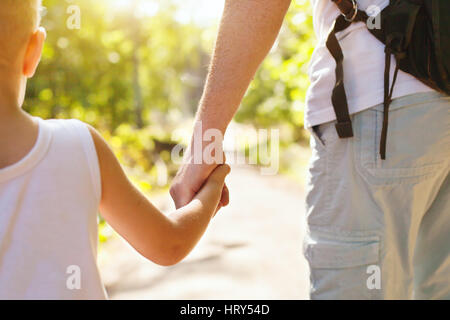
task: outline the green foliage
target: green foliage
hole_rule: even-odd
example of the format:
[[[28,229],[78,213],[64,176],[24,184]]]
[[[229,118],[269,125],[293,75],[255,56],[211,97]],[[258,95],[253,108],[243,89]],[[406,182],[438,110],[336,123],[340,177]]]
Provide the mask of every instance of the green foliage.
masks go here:
[[[95,1],[81,0],[72,3],[81,7],[81,29],[69,29],[66,22],[70,16],[67,10],[71,4],[65,1],[47,0],[43,2],[47,10],[42,22],[48,31],[48,35],[41,64],[35,77],[30,81],[24,108],[34,115],[44,118],[76,118],[91,124],[101,131],[125,166],[129,168],[139,185],[148,185],[155,180],[152,169],[156,161],[164,159],[168,167],[170,177],[176,169],[170,163],[170,150],[174,144],[170,134],[185,118],[191,118],[195,111],[197,102],[200,98],[203,82],[206,76],[210,50],[213,42],[204,40],[205,30],[195,25],[179,23],[175,18],[175,6],[169,1],[160,2],[157,14],[150,16],[137,16],[131,7],[122,11],[110,9],[108,0]]]
[[[152,125],[152,111],[167,112],[171,109],[178,109],[180,119],[183,112],[192,113],[201,92],[201,79],[205,78],[208,56],[201,39],[203,30],[195,26],[179,24],[173,17],[173,6],[169,4],[161,5],[157,15],[150,17],[136,17],[131,10],[116,13],[108,7],[108,0],[98,1],[79,0],[75,3],[81,7],[82,23],[80,30],[66,28],[68,2],[49,0],[44,3],[48,8],[42,24],[48,29],[48,37],[41,65],[35,78],[30,83],[26,108],[34,114],[47,118],[62,117],[66,118],[75,117],[114,132],[117,127],[124,123],[137,124],[139,118],[143,119],[141,126]],[[141,98],[135,96],[138,90]],[[138,78],[135,83],[135,72]]]
[[[282,137],[285,142],[295,142],[306,138],[303,126],[305,96],[309,81],[307,73],[308,63],[314,48],[315,41],[312,20],[310,12],[309,2],[305,0],[300,0],[293,3],[288,13],[287,18],[276,44],[258,72],[248,92],[236,117],[236,121],[247,122],[259,127],[266,127],[282,126],[289,132]]]
[[[46,118],[77,118],[97,127],[110,144],[135,181],[142,189],[149,191],[157,185],[158,173],[154,163],[164,162],[169,177],[175,173],[176,167],[170,160],[170,151],[176,142],[172,137],[172,132],[181,127],[189,127],[201,95],[213,44],[215,29],[178,21],[176,14],[176,1],[165,0],[157,1],[158,10],[150,15],[132,11],[140,0],[130,0],[129,8],[112,10],[110,0],[91,1],[87,0],[68,1],[44,0],[47,12],[43,19],[43,24],[49,32],[41,64],[35,77],[30,81],[24,108],[34,115]],[[304,139],[303,120],[303,103],[308,82],[306,73],[307,63],[313,49],[313,32],[309,8],[305,0],[293,3],[277,44],[258,72],[243,102],[235,121],[249,123],[258,127],[282,127],[282,145],[288,147],[291,143]],[[66,26],[70,14],[66,11],[71,4],[77,4],[81,10],[81,29],[71,29]]]

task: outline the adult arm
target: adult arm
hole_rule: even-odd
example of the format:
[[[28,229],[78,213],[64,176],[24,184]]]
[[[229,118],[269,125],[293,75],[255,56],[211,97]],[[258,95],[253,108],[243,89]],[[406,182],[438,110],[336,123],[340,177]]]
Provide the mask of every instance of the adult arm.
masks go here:
[[[224,136],[227,127],[238,108],[249,85],[257,69],[275,42],[291,0],[226,0],[211,64],[204,91],[196,117],[195,126],[201,124],[202,132],[211,129],[219,129]],[[217,164],[194,164],[194,152],[203,152],[193,148],[195,138],[202,138],[193,136],[183,164],[173,182],[171,189],[171,194],[177,207],[181,207],[190,201],[201,187],[208,176]],[[221,201],[222,205],[226,205],[228,201],[228,191],[225,186]]]

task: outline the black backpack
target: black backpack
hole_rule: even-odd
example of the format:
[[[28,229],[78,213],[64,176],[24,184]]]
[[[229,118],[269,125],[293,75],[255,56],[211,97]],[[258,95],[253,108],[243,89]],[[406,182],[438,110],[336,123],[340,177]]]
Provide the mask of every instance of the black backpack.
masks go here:
[[[430,87],[440,92],[450,95],[450,82],[449,78],[450,62],[450,0],[390,0],[390,4],[375,17],[381,21],[381,28],[369,28],[370,32],[378,39],[385,44],[384,108],[383,128],[381,133],[380,152],[381,159],[385,159],[389,108],[397,75],[399,69],[410,74]],[[335,33],[345,29],[354,22],[362,22],[367,23],[370,17],[365,12],[358,10],[356,0],[331,0],[336,4],[342,13],[336,20],[328,36],[326,45],[336,62],[336,84],[332,93],[332,103],[337,118],[336,129],[340,138],[353,137],[353,133],[343,81],[343,54]],[[390,84],[390,77],[391,55],[394,55],[397,62],[392,84]]]

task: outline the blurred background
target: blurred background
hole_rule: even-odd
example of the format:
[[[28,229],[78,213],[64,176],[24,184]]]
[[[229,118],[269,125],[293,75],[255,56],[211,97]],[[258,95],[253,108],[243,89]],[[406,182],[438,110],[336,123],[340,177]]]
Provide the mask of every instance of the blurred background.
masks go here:
[[[133,182],[161,209],[168,212],[174,208],[167,191],[178,166],[170,159],[173,146],[186,143],[190,138],[194,116],[202,91],[223,7],[225,0],[44,0],[43,24],[49,33],[41,65],[34,79],[30,80],[25,107],[31,114],[45,118],[76,118],[95,126],[110,143]],[[228,182],[231,194],[231,204],[217,216],[199,245],[181,265],[168,268],[159,267],[141,257],[131,248],[102,220],[100,226],[99,264],[109,296],[113,299],[306,299],[309,284],[306,264],[301,254],[302,247],[305,183],[309,156],[308,135],[303,126],[305,92],[308,86],[307,67],[315,42],[308,0],[294,0],[279,38],[254,79],[231,126],[230,132],[239,132],[237,141],[229,152],[238,152],[245,155],[258,147],[258,141],[246,138],[246,133],[259,129],[278,129],[280,134],[280,165],[278,175],[262,176],[257,165],[234,165]]]

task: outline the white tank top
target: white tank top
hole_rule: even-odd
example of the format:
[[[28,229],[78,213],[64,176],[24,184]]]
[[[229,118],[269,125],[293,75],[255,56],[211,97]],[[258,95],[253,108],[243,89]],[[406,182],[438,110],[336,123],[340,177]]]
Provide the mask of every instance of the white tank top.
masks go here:
[[[97,214],[101,195],[100,171],[94,143],[86,125],[76,120],[39,120],[39,132],[36,144],[25,158],[13,165],[0,170],[0,299],[105,299],[106,295],[98,270],[96,260],[98,238],[97,233],[98,218]]]
[[[384,78],[385,62],[384,45],[371,34],[363,22],[352,24],[349,28],[337,34],[338,39],[344,53],[344,85],[347,94],[349,109],[351,114],[361,111],[383,102],[384,92]],[[306,100],[305,127],[309,127],[323,123],[335,120],[335,115],[331,101],[331,96],[335,83],[335,71],[336,63],[326,47],[326,39],[333,22],[340,13],[336,5],[329,0],[312,0],[314,28],[318,41],[310,63],[309,72],[311,84],[308,90]],[[410,75],[400,71],[398,77],[393,94],[393,98],[420,92],[432,91],[433,90]],[[389,0],[358,0],[359,7],[366,11],[372,5],[378,6],[380,10],[388,6]],[[392,65],[391,78],[395,67],[395,61]]]

